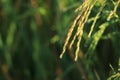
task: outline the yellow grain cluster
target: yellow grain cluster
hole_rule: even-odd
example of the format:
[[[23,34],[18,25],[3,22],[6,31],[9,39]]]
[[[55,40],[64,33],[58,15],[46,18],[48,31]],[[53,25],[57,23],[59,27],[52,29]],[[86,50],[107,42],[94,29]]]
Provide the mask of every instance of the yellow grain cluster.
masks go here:
[[[74,60],[77,61],[80,49],[79,45],[80,46],[81,39],[83,34],[83,30],[84,26],[87,21],[92,9],[95,4],[97,0],[85,0],[85,2],[83,2],[83,4],[78,7],[75,11],[75,13],[79,13],[73,22],[73,23],[67,35],[67,37],[64,44],[62,54],[61,52],[60,58],[62,58],[66,50],[67,46],[68,45],[69,45],[69,49],[71,49],[72,48],[74,44],[76,39],[77,39],[76,49],[75,52],[75,56]],[[101,6],[98,11],[98,12],[95,16],[92,24],[90,28],[90,30],[88,36],[89,37],[90,37],[92,33],[97,20],[99,17],[99,16],[103,9],[105,5],[106,1],[107,0],[104,0]],[[117,2],[115,7],[113,11],[115,13],[119,3],[120,3],[120,0],[117,1],[119,2]],[[77,28],[77,30],[75,34],[73,35],[73,32],[75,28],[76,26]],[[111,13],[108,18],[112,18],[111,17],[110,15],[114,13]],[[72,38],[71,42],[70,39],[72,37]],[[71,36],[74,35],[72,36],[74,37]]]
[[[66,50],[68,43],[69,45],[70,50],[71,49],[73,45],[75,40],[77,39],[76,49],[75,52],[75,56],[74,60],[77,61],[80,49],[79,45],[80,46],[81,39],[83,34],[83,29],[86,22],[88,18],[93,7],[96,2],[96,0],[85,0],[85,2],[83,2],[83,4],[76,9],[75,12],[75,13],[79,13],[75,19],[70,29],[69,30],[68,35],[67,33],[67,37],[64,44],[62,54],[61,52],[60,58],[62,58]],[[75,28],[76,27],[77,27],[77,31],[76,32],[73,36],[73,38],[72,35]],[[72,37],[72,41],[70,41],[70,44],[69,41],[71,37]]]
[[[74,60],[77,61],[80,50],[80,46],[79,48],[81,40],[83,34],[83,30],[84,26],[87,21],[92,9],[95,4],[97,0],[85,0],[82,5],[79,6],[75,11],[75,13],[79,13],[78,14],[74,21],[73,22],[73,23],[70,29],[69,30],[68,35],[67,33],[67,37],[64,44],[62,52],[60,56],[60,58],[62,58],[66,50],[67,46],[69,46],[69,49],[72,49],[73,45],[76,43],[75,57]],[[100,15],[100,14],[102,11],[105,5],[107,0],[104,0],[101,5],[102,6],[98,9],[98,13],[95,15],[92,25],[90,26],[90,30],[88,34],[88,37],[90,37],[93,31],[95,25]],[[112,12],[108,15],[107,20],[110,20],[113,16],[114,15],[116,14],[117,9],[120,2],[120,0],[116,0],[118,1],[114,3],[116,4],[114,4],[115,6],[113,10],[114,11],[110,11]],[[76,31],[74,35],[73,32],[76,26],[77,27],[77,31]],[[69,40],[72,39],[71,41]],[[76,41],[78,42],[75,42]]]

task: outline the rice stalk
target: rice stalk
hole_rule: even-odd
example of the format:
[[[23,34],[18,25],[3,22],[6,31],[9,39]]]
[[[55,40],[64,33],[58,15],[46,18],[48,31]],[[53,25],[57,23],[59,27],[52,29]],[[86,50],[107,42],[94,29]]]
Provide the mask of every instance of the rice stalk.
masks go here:
[[[114,69],[110,64],[110,66],[114,74],[110,76],[107,80],[120,80],[120,69],[119,71],[120,67],[119,69],[120,65],[120,59],[119,57],[118,64],[118,71],[116,73]]]
[[[120,0],[118,0],[117,3],[116,3],[114,8],[113,11],[112,10],[107,19],[109,21],[112,17],[115,13],[116,15],[116,12],[120,2]]]

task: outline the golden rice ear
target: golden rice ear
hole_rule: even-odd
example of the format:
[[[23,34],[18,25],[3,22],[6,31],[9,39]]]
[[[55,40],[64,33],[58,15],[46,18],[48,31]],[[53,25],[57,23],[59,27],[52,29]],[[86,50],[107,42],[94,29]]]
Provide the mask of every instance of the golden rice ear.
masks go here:
[[[75,51],[75,56],[74,60],[77,61],[80,49],[80,44],[82,37],[83,33],[83,29],[85,24],[87,21],[92,9],[96,2],[96,0],[85,0],[85,2],[75,10],[75,12],[79,12],[78,16],[77,16],[73,22],[73,23],[67,35],[63,48],[61,55],[60,53],[60,58],[62,58],[66,50],[68,44],[71,44],[69,46],[70,50],[74,44],[76,39],[77,39],[77,40],[76,44],[77,43],[76,47],[77,49]],[[73,38],[72,35],[75,28],[76,27],[77,27],[77,31],[76,32],[73,36]],[[70,38],[72,38],[72,39],[70,42]]]
[[[99,9],[98,12],[95,17],[90,30],[88,36],[89,37],[90,37],[92,33],[97,20],[99,17],[99,16],[103,9],[105,5],[106,1],[107,0],[105,0]]]
[[[70,38],[72,34],[77,22],[80,17],[79,14],[74,21],[73,24],[69,30],[69,31],[67,35],[67,37],[64,44],[62,52],[60,56],[60,58],[62,58],[66,50],[66,48],[68,44]]]
[[[81,40],[83,34],[83,30],[81,30],[78,37],[78,41],[76,47],[77,45],[77,48],[75,54],[75,59],[73,60],[77,61],[79,55],[80,47],[79,48]]]

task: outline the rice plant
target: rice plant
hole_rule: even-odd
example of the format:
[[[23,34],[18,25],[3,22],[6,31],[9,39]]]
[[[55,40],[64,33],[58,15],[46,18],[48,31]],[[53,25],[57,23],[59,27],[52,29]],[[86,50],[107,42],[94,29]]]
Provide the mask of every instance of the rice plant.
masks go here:
[[[120,59],[119,61],[120,55],[120,0],[0,0],[0,80],[119,80],[120,76]]]

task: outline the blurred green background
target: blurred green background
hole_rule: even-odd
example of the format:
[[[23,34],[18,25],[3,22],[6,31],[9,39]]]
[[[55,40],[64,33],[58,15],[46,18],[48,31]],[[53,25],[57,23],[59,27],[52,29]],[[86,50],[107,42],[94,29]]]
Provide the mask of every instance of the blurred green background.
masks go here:
[[[89,47],[89,45],[93,45],[92,44],[91,42],[93,38],[88,39],[87,35],[90,29],[90,25],[92,24],[90,20],[95,16],[98,11],[97,11],[101,4],[103,0],[98,0],[93,10],[92,11],[88,21],[86,25],[85,25],[83,38],[81,44],[81,50],[82,54],[78,61],[74,62],[73,58],[71,56],[71,52],[72,51],[68,50],[67,51],[62,59],[59,59],[59,56],[62,51],[62,49],[68,30],[72,24],[74,19],[75,19],[76,15],[74,12],[75,9],[85,1],[83,0],[0,0],[0,80],[106,80],[113,72],[109,65],[111,64],[112,66],[115,70],[117,73],[118,65],[118,59],[120,55],[120,4],[117,10],[116,14],[109,22],[110,25],[107,27],[99,41],[95,49],[88,51]],[[98,31],[98,26],[99,26],[104,23],[107,22],[106,19],[110,12],[110,11],[114,9],[114,4],[110,1],[108,0],[106,4],[107,4],[100,15],[92,35]],[[85,58],[84,54],[88,53],[90,57],[89,59]]]

